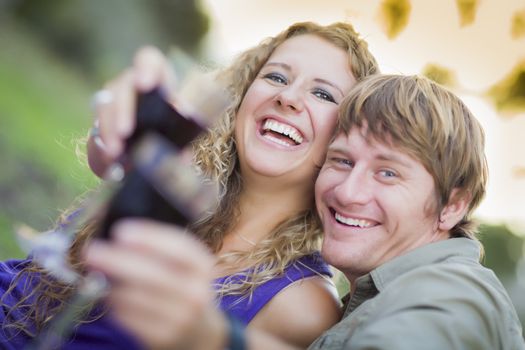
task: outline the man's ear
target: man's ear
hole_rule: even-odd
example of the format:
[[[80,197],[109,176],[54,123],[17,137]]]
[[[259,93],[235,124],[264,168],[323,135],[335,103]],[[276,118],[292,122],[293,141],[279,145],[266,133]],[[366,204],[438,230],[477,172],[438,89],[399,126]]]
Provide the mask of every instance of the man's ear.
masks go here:
[[[450,231],[457,223],[461,221],[466,214],[469,206],[471,197],[469,193],[461,193],[460,195],[460,190],[458,188],[454,188],[452,191],[447,205],[441,210],[439,218],[439,229],[442,231]]]

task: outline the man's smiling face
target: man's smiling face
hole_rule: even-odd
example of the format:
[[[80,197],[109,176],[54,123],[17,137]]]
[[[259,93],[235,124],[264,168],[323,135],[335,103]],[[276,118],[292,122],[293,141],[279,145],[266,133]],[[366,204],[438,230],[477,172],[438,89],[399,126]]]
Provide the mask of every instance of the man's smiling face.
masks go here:
[[[389,144],[365,137],[366,128],[353,128],[348,135],[341,134],[336,137],[329,147],[327,157],[316,183],[316,197],[317,209],[323,223],[324,237],[322,252],[325,259],[343,272],[351,280],[367,273],[384,263],[415,248],[434,241],[448,238],[448,231],[439,231],[438,216],[435,212],[436,202],[434,179],[421,163],[404,152]]]

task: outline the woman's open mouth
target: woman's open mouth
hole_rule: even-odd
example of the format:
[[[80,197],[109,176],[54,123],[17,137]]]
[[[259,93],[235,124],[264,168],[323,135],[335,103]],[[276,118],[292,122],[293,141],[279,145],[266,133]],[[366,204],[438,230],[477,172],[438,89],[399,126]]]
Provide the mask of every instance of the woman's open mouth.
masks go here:
[[[273,119],[266,119],[262,124],[261,131],[261,135],[265,138],[273,142],[286,147],[298,146],[302,143],[304,139],[299,130],[294,127],[290,125],[279,122]]]

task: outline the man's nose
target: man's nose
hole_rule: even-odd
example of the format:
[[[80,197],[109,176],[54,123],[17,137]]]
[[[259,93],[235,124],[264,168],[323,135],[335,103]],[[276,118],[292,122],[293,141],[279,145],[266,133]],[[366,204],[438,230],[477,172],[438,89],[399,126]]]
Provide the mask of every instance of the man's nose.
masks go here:
[[[372,194],[373,179],[368,175],[366,170],[355,168],[348,172],[347,176],[334,188],[335,196],[340,205],[348,205],[355,204],[362,205],[367,203],[371,200]]]

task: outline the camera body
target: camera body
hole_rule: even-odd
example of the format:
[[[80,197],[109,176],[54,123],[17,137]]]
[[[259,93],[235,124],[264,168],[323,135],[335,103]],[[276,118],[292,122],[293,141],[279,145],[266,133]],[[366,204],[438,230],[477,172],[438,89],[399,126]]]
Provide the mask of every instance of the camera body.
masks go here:
[[[158,88],[138,96],[136,116],[136,127],[133,133],[126,141],[126,147],[120,162],[125,170],[125,174],[116,190],[108,202],[99,230],[99,236],[108,240],[111,226],[120,219],[131,217],[147,218],[181,226],[185,226],[192,222],[216,201],[214,184],[199,177],[192,165],[188,144],[204,131],[205,127],[194,119],[184,116],[165,100]]]

